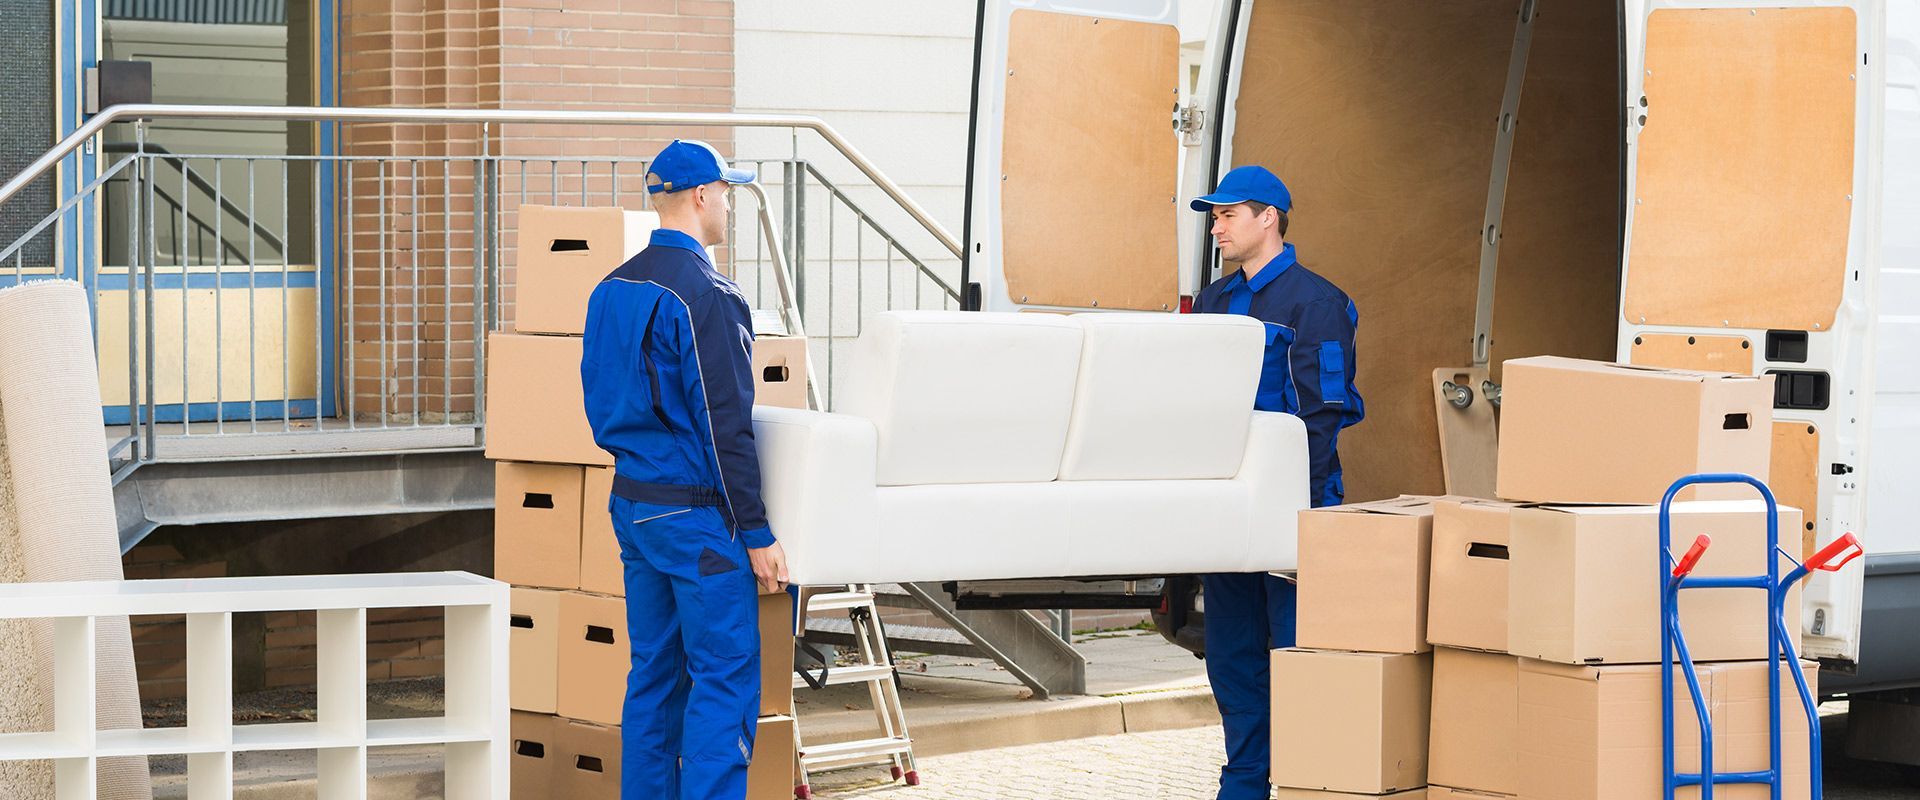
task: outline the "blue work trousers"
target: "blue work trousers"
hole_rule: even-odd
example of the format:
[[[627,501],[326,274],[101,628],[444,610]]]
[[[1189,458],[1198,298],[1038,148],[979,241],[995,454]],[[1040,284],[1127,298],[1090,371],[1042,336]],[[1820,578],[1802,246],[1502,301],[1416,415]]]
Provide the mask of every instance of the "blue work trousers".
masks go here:
[[[744,543],[735,538],[718,508],[650,505],[615,497],[610,504],[624,568],[631,663],[623,709],[621,797],[626,800],[737,800],[745,797],[747,767],[752,755],[760,698],[757,586]]]
[[[1270,795],[1270,649],[1294,646],[1297,589],[1293,582],[1264,573],[1243,574],[1211,574],[1203,576],[1205,666],[1223,721],[1227,761],[1221,772],[1219,800],[1264,800]]]

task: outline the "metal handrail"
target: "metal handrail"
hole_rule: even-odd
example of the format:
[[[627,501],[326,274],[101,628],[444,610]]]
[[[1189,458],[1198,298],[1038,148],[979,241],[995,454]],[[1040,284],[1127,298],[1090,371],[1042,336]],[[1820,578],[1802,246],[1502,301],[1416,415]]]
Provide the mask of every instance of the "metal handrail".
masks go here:
[[[772,114],[592,111],[259,106],[161,104],[114,105],[97,114],[0,188],[1,206],[114,122],[144,119],[258,119],[284,121],[357,122],[403,122],[469,124],[541,124],[652,125],[700,127],[767,127],[811,130],[825,140],[904,210],[956,258],[963,256],[963,247],[956,238],[824,120],[810,115]]]
[[[802,170],[813,177],[832,197],[848,207],[860,221],[864,222],[889,245],[900,253],[922,275],[928,279],[955,301],[960,301],[960,295],[955,289],[903,245],[862,207],[825,176],[817,170],[811,162],[802,160],[798,162]]]

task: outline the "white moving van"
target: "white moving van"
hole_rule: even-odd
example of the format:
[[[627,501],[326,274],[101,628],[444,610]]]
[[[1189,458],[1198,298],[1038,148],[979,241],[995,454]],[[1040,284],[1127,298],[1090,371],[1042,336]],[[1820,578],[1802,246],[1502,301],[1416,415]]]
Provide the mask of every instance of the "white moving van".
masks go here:
[[[1342,286],[1360,307],[1358,384],[1368,403],[1368,419],[1341,437],[1349,501],[1445,490],[1434,389],[1435,369],[1487,370],[1467,399],[1497,405],[1501,361],[1544,353],[1777,376],[1773,487],[1784,503],[1807,509],[1803,553],[1853,531],[1868,549],[1865,568],[1815,576],[1805,591],[1805,654],[1823,662],[1822,690],[1838,693],[1920,686],[1920,475],[1920,0],[1786,0],[1763,7],[1709,0],[1221,0],[1199,72],[1179,75],[1177,9],[1171,0],[982,0],[980,13],[966,235],[966,298],[973,309],[1176,309],[1219,273],[1203,217],[1185,206],[1231,166],[1263,163],[1289,183],[1296,202],[1289,234],[1306,265]]]

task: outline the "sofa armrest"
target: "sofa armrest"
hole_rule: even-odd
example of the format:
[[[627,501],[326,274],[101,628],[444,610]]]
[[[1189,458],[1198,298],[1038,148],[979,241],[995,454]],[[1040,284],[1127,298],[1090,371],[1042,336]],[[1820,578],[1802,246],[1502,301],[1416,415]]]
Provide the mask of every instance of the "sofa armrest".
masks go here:
[[[802,585],[821,582],[834,563],[853,553],[879,546],[875,502],[877,436],[873,423],[859,416],[756,405],[753,410],[754,432],[761,469],[762,495],[771,528],[787,555],[791,582]]]
[[[1309,460],[1306,431],[1301,420],[1291,414],[1255,411],[1249,431],[1247,447],[1243,462],[1235,480],[1249,484],[1252,511],[1248,571],[1291,571],[1297,568],[1297,518],[1299,512],[1309,508]]]

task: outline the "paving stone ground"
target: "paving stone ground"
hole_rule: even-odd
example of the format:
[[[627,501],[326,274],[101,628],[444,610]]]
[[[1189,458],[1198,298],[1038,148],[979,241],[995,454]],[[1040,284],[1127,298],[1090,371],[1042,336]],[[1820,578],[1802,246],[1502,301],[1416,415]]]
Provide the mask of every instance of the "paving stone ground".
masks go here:
[[[921,759],[918,765],[925,782],[916,788],[888,781],[884,769],[868,768],[821,774],[814,782],[815,794],[824,800],[1059,800],[1212,800],[1217,786],[1217,771],[1224,760],[1221,728],[1214,726],[1171,731],[1127,734],[971,752]],[[1845,730],[1843,717],[1828,724],[1825,793],[1827,800],[1913,800],[1920,797],[1920,769],[1847,759],[1837,746]]]
[[[924,783],[916,788],[886,781],[887,773],[880,768],[865,768],[822,774],[813,783],[816,796],[828,800],[979,800],[986,797],[1007,800],[1109,800],[1120,798],[1213,798],[1224,757],[1221,728],[1214,726],[1181,730],[1118,735],[981,751],[920,759],[918,765]]]

